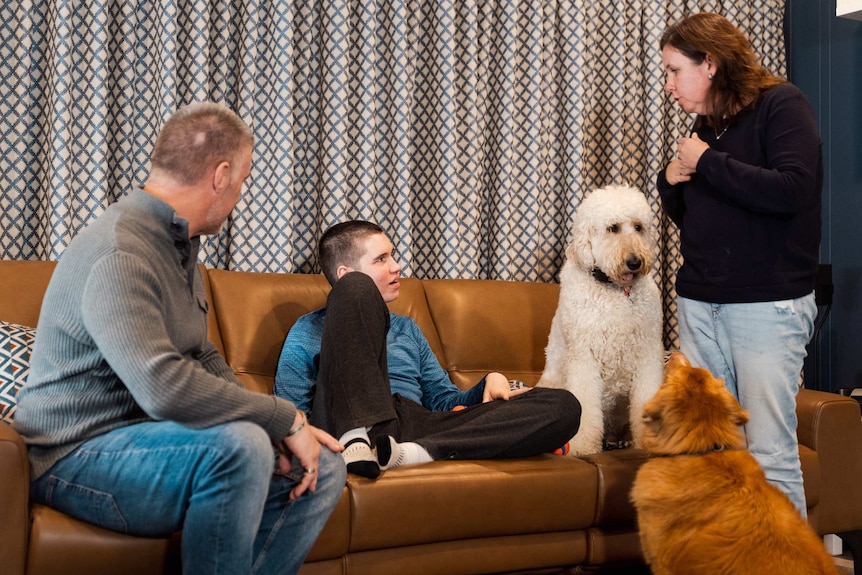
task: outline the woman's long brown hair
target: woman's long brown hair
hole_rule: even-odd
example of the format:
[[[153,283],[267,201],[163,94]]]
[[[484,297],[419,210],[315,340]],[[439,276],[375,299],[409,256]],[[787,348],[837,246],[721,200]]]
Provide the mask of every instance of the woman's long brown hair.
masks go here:
[[[709,54],[716,69],[708,95],[709,112],[704,115],[709,125],[716,129],[723,129],[733,116],[758,98],[760,94],[786,80],[773,74],[761,65],[748,40],[742,32],[721,15],[710,13],[699,13],[688,16],[665,30],[660,41],[660,49],[668,45],[679,51],[699,66]]]

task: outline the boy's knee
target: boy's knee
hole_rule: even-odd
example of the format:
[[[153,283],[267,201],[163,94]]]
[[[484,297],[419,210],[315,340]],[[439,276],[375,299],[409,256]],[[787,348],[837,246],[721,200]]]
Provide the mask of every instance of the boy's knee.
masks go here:
[[[549,412],[555,414],[558,421],[571,429],[571,433],[574,434],[580,426],[580,422],[582,411],[582,407],[580,402],[575,395],[565,389],[545,388],[536,388],[542,390],[546,395],[546,400],[553,405],[553,409]]]
[[[333,286],[329,298],[332,300],[339,300],[360,301],[368,297],[374,297],[379,295],[379,291],[373,280],[367,275],[361,272],[354,271],[346,274]]]
[[[541,393],[545,401],[555,406],[560,413],[575,413],[580,414],[582,410],[581,404],[575,395],[565,389],[536,387],[529,393]]]

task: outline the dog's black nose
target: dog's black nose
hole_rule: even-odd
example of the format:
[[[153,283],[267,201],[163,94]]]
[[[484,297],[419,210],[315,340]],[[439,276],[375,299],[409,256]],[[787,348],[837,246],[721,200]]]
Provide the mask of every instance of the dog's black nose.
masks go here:
[[[641,268],[642,264],[641,258],[635,256],[631,256],[626,259],[626,265],[629,270],[635,271]]]

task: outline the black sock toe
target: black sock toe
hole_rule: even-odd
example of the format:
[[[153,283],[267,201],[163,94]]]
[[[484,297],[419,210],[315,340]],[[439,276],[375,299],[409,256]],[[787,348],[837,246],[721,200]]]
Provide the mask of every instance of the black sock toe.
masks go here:
[[[380,466],[385,466],[390,462],[392,451],[389,436],[385,435],[376,438],[375,442],[378,462]]]
[[[346,465],[347,472],[371,479],[375,479],[379,477],[380,473],[380,467],[376,462],[370,461],[356,461]]]

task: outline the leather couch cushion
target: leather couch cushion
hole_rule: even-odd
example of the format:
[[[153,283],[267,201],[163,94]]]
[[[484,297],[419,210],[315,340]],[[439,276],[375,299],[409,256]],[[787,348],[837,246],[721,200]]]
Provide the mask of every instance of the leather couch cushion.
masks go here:
[[[418,573],[425,575],[451,575],[455,573],[555,573],[569,573],[568,569],[560,572],[559,565],[579,565],[586,561],[588,553],[587,535],[585,530],[549,533],[526,533],[514,536],[496,537],[411,546],[352,553],[345,560],[350,575],[400,575]],[[306,575],[303,567],[300,575]],[[544,566],[548,571],[541,570]]]
[[[351,552],[529,533],[552,533],[584,529],[592,524],[596,511],[597,474],[594,466],[579,459],[548,454],[525,459],[476,461],[440,461],[386,471],[375,481],[349,475],[353,512]]]
[[[213,299],[213,305],[218,311],[218,327],[224,347],[225,357],[243,383],[250,389],[264,393],[271,393],[279,355],[286,335],[297,318],[324,305],[330,287],[322,275],[263,273],[209,270],[209,281]]]
[[[443,352],[447,361],[444,365],[454,383],[463,389],[468,388],[490,371],[500,371],[510,378],[520,379],[531,385],[537,382],[544,368],[546,347],[551,323],[556,310],[559,293],[559,285],[489,280],[447,280],[427,280],[423,282],[430,309],[443,346]]]
[[[637,524],[636,512],[628,497],[640,466],[648,459],[645,452],[638,449],[621,449],[584,456],[584,460],[592,462],[597,467],[599,486],[595,525],[603,527],[624,527]],[[799,448],[803,474],[805,479],[805,492],[807,505],[810,509],[820,502],[820,465],[817,453],[801,444]]]
[[[126,575],[162,573],[165,565],[175,566],[179,565],[180,543],[179,533],[170,538],[144,538],[129,536],[109,531],[80,521],[40,504],[32,504],[32,520],[27,575],[50,575],[69,572],[69,566],[74,566],[75,572],[90,575]],[[350,519],[349,499],[346,486],[343,495],[333,511],[320,537],[308,555],[307,561],[337,560],[334,565],[338,566],[341,558],[347,553],[349,539]]]
[[[349,545],[351,517],[350,506],[350,497],[346,485],[341,497],[325,526],[311,550],[306,560],[310,562],[340,558],[347,554]]]
[[[149,575],[162,572],[171,547],[171,538],[142,538],[112,532],[74,519],[50,508],[33,503],[27,575],[52,575],[72,572],[90,575]]]
[[[636,514],[633,506],[629,501],[629,494],[639,467],[647,460],[646,452],[636,449],[620,449],[584,456],[583,459],[590,462],[596,466],[598,473],[598,490],[597,513],[594,523],[598,526],[630,526],[636,523]]]
[[[643,565],[643,560],[638,531],[629,529],[617,529],[597,527],[593,527],[588,530],[588,552],[587,565],[603,566],[611,564],[618,566],[616,570],[610,570],[609,573],[648,574],[650,570]],[[629,568],[624,568],[623,565],[629,565]]]
[[[0,423],[0,477],[0,489],[3,503],[0,507],[0,565],[0,573],[24,573],[28,541],[27,540],[29,517],[28,495],[30,466],[25,445],[21,436],[14,432],[9,425]]]

